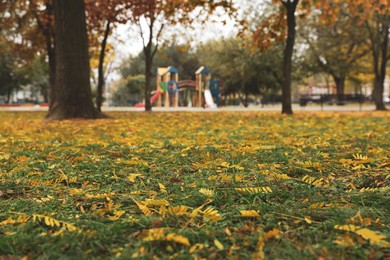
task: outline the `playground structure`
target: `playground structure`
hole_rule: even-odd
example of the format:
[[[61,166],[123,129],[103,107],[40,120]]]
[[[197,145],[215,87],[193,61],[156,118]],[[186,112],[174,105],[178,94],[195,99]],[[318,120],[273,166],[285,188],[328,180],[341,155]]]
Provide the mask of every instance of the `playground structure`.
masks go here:
[[[158,68],[156,81],[157,87],[155,94],[152,96],[151,101],[153,103],[158,107],[164,106],[165,107],[177,107],[180,105],[184,105],[198,107],[216,108],[220,103],[220,90],[221,80],[213,80],[211,72],[207,67],[203,66],[201,67],[195,72],[196,80],[185,80],[179,81],[179,75],[177,69],[171,66],[163,68]]]
[[[162,100],[164,100],[164,107],[178,107],[178,100],[179,98],[178,93],[179,89],[178,84],[179,77],[178,72],[174,67],[171,66],[166,68],[158,68],[157,77],[157,92],[153,95],[151,99],[152,103],[157,100],[157,106],[160,107],[162,106]]]

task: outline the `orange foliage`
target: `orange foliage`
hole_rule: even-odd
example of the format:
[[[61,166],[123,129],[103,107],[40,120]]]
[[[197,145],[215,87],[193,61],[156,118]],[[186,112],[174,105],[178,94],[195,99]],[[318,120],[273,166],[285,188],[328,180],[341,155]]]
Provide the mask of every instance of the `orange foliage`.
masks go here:
[[[331,26],[335,20],[338,13],[343,9],[347,9],[352,15],[360,18],[359,20],[363,22],[371,18],[374,14],[385,15],[389,15],[390,11],[388,0],[359,0],[353,1],[331,0],[317,1],[319,0],[294,0],[294,2],[299,2],[296,15],[303,19],[315,9],[319,14],[319,19],[321,23],[330,25]],[[278,10],[262,23],[260,25],[253,35],[253,39],[257,47],[264,49],[271,47],[276,42],[283,41],[286,36],[286,13],[285,9],[286,1],[282,0],[273,0],[273,3],[278,6]]]

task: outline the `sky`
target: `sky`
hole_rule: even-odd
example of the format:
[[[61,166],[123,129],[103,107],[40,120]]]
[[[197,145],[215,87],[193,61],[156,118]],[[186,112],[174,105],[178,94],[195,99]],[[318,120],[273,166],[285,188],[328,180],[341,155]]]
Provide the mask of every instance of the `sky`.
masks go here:
[[[198,44],[205,42],[212,39],[235,36],[238,30],[234,26],[234,21],[233,21],[227,17],[224,17],[219,20],[225,19],[228,21],[224,24],[220,21],[214,22],[208,21],[203,25],[197,24],[193,25],[197,28],[194,30],[188,30],[185,28],[168,28],[170,35],[176,34],[177,41],[184,43],[190,40],[195,43]],[[132,25],[127,24],[125,25],[120,25],[116,28],[115,33],[116,37],[120,40],[115,40],[115,44],[117,47],[117,51],[122,55],[135,55],[139,53],[142,49],[142,41],[137,31]],[[172,30],[176,30],[180,33],[173,33]]]
[[[177,43],[191,43],[195,46],[203,43],[209,40],[214,39],[233,37],[237,34],[237,30],[235,27],[235,22],[227,16],[226,16],[212,18],[217,21],[208,21],[203,24],[197,23],[193,24],[194,29],[184,28],[180,26],[178,27],[169,27],[165,28],[165,32],[170,37],[175,37]],[[138,55],[142,51],[143,45],[142,40],[139,34],[137,27],[129,24],[119,25],[115,28],[114,35],[110,40],[115,49],[115,58],[113,68],[118,66],[131,55],[132,56]],[[115,81],[120,76],[114,71],[108,75],[108,81]],[[226,23],[222,23],[223,19]]]
[[[209,20],[203,25],[199,23],[194,23],[195,30],[179,28],[174,29],[180,32],[176,36],[178,41],[186,42],[190,41],[196,44],[202,43],[212,39],[227,37],[234,37],[237,33],[237,28],[235,28],[235,22],[226,15],[222,9],[219,9],[216,16],[211,16]],[[114,44],[118,45],[117,51],[124,55],[137,55],[142,49],[142,42],[136,29],[128,24],[124,25],[119,25],[116,30],[116,35],[121,41]],[[257,9],[257,13],[261,12],[270,0],[231,0],[238,13],[238,16],[242,17],[246,16],[245,11],[253,9]],[[210,21],[215,19],[215,22]]]
[[[230,19],[228,15],[219,12],[219,15],[210,17],[210,19],[203,24],[199,23],[193,23],[194,28],[172,27],[166,27],[164,30],[169,39],[175,37],[176,43],[186,43],[190,42],[194,47],[213,39],[227,38],[237,36],[238,30],[235,26],[235,20]],[[141,52],[143,47],[142,41],[138,31],[138,27],[127,24],[125,25],[120,25],[116,28],[114,34],[116,36],[111,38],[112,43],[115,48],[116,55],[114,65],[116,67],[125,59],[131,55],[135,56]],[[237,9],[240,16],[242,16],[246,9],[256,7],[258,10],[266,0],[258,0],[254,2],[250,0],[232,0],[234,5]],[[113,72],[112,80],[116,79],[118,75]]]

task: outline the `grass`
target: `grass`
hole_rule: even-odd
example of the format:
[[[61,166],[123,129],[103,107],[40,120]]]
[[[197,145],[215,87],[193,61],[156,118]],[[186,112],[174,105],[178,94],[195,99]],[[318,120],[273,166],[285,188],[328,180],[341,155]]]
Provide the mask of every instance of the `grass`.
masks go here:
[[[0,112],[0,255],[38,259],[162,258],[197,259],[248,259],[252,258],[315,259],[322,257],[329,259],[381,259],[389,257],[390,217],[390,117],[389,113],[298,113],[291,118],[274,113],[245,112],[201,113],[112,113],[116,120],[43,122],[43,113],[26,113]]]

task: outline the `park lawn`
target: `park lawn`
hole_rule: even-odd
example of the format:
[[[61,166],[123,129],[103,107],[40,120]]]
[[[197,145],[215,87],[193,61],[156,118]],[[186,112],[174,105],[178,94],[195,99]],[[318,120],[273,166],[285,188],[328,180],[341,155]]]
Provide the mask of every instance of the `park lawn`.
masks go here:
[[[277,113],[244,112],[180,113],[110,113],[114,120],[43,122],[44,113],[0,112],[0,256],[26,256],[30,259],[158,258],[205,259],[249,258],[314,259],[321,257],[328,259],[379,259],[389,257],[390,216],[390,114],[385,112],[355,113],[297,113],[292,117],[282,116]]]

